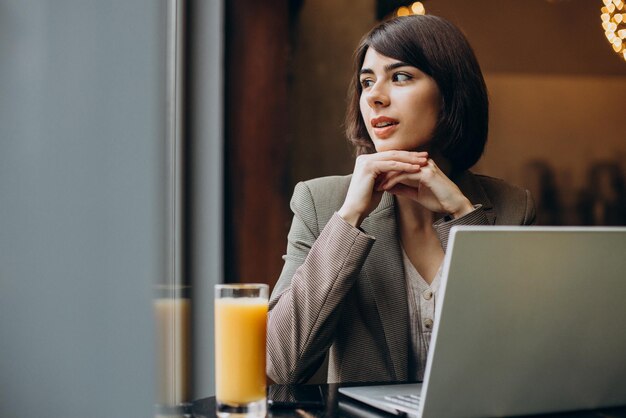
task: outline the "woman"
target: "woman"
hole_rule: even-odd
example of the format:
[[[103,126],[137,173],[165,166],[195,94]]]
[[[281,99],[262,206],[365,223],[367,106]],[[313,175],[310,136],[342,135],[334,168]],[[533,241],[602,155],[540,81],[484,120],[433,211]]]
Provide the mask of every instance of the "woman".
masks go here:
[[[456,26],[436,16],[412,16],[393,19],[377,26],[364,37],[355,54],[355,69],[346,121],[348,138],[356,145],[358,155],[352,176],[313,179],[296,185],[291,204],[294,214],[284,267],[271,297],[268,319],[268,376],[278,383],[305,382],[314,374],[328,353],[328,382],[422,380],[434,319],[434,308],[448,234],[453,225],[484,224],[528,225],[534,221],[534,207],[529,193],[496,179],[475,175],[467,171],[481,157],[487,137],[488,101],[482,74],[469,44]]]

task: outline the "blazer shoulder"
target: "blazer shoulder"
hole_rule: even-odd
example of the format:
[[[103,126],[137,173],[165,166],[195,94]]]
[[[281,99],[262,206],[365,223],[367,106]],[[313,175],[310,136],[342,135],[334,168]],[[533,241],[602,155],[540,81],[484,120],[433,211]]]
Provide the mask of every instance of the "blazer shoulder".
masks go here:
[[[514,197],[525,198],[526,194],[526,190],[520,187],[511,184],[501,179],[480,174],[474,174],[477,178],[484,189],[491,199],[495,199],[503,197],[508,198]]]
[[[312,205],[311,209],[315,211],[319,224],[324,225],[341,206],[344,202],[351,179],[351,175],[346,175],[342,176],[336,175],[316,178],[297,183],[292,200],[292,206],[308,205]]]
[[[317,205],[336,206],[336,211],[343,204],[351,179],[351,175],[346,175],[344,176],[331,176],[321,177],[305,181],[303,183],[308,189],[312,197]]]
[[[485,191],[498,215],[498,224],[527,224],[533,221],[534,213],[534,202],[528,190],[509,183],[501,179],[483,175],[476,175],[481,185]]]

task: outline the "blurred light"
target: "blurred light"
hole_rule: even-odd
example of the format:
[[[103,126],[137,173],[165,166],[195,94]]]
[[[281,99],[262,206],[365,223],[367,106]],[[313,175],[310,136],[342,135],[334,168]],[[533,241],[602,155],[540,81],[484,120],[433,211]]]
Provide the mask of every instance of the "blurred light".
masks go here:
[[[409,8],[403,6],[403,7],[398,8],[396,12],[396,16],[407,16],[411,14],[411,12]]]
[[[419,2],[414,2],[411,6],[411,10],[413,14],[420,15],[424,15],[425,13],[425,9],[424,5],[421,2],[417,1]]]
[[[601,14],[602,26],[605,31],[605,35],[607,39],[611,44],[613,50],[626,60],[626,42],[624,41],[626,38],[626,13],[615,12],[616,10],[621,11],[624,9],[625,5],[623,0],[603,0],[605,7],[600,7]]]
[[[419,1],[412,3],[410,7],[403,6],[398,8],[395,12],[395,16],[421,15],[425,15],[426,11],[424,5]]]

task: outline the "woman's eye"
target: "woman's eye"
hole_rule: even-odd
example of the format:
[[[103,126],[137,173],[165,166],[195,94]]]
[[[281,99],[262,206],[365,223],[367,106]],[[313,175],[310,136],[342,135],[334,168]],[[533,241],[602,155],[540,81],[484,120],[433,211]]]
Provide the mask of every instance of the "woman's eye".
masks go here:
[[[408,81],[412,78],[410,75],[403,73],[397,73],[393,75],[393,80],[397,82],[403,82]]]
[[[363,79],[362,78],[361,83],[362,88],[366,88],[371,87],[374,83],[375,82],[371,79]]]

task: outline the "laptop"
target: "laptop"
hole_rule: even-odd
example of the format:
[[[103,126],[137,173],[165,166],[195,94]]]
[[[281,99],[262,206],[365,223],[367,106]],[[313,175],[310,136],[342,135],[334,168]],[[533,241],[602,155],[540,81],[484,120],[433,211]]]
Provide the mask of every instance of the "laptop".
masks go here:
[[[411,384],[339,388],[340,393],[385,411],[412,417],[479,417],[524,415],[601,408],[626,405],[626,228],[542,227],[489,227],[466,226],[453,228],[444,262],[442,281],[436,307],[434,328],[423,383]]]

